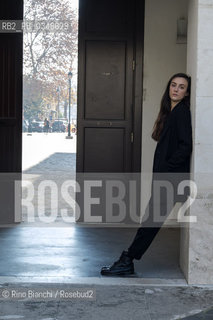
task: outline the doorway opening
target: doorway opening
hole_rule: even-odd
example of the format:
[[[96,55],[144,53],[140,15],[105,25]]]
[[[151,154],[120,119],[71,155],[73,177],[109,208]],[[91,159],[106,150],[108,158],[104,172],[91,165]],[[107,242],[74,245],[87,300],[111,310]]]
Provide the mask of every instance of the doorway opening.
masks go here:
[[[132,16],[133,10],[128,10],[128,5],[132,6],[132,4],[128,1],[119,0],[114,4],[113,0],[97,1],[99,0],[92,0],[91,2],[93,5],[86,11],[84,17],[89,21],[85,24],[83,19],[83,25],[86,29],[87,33],[83,32],[84,37],[81,38],[82,43],[81,52],[86,52],[82,49],[87,48],[87,53],[90,59],[87,58],[87,76],[88,76],[86,80],[92,90],[93,95],[91,96],[90,92],[85,92],[82,84],[86,84],[81,80],[81,93],[85,93],[86,103],[86,114],[85,114],[87,122],[86,127],[89,134],[87,137],[86,148],[84,149],[85,144],[80,144],[82,147],[82,155],[86,156],[80,158],[79,172],[81,169],[89,171],[94,168],[92,159],[87,156],[92,154],[86,151],[91,151],[91,146],[93,146],[99,156],[104,156],[105,162],[100,164],[107,164],[107,155],[111,161],[112,158],[110,153],[101,154],[102,140],[99,144],[100,138],[109,137],[109,132],[117,134],[118,145],[123,147],[123,150],[129,150],[119,143],[124,141],[123,136],[129,138],[127,145],[131,143],[133,155],[132,168],[140,170],[140,163],[141,158],[140,154],[141,124],[141,112],[142,92],[143,56],[143,23],[139,13],[145,11],[141,10],[138,10],[138,6],[142,4],[142,1],[137,1],[138,5],[137,5],[135,12],[137,13],[137,25],[132,28],[132,23],[128,23],[136,21],[133,19],[127,19],[127,16]],[[37,258],[37,268],[36,268],[34,256],[45,257],[46,257],[50,254],[54,255],[47,261],[47,265],[43,268],[46,278],[47,274],[47,270],[53,270],[50,276],[54,275],[58,276],[60,271],[62,276],[64,276],[64,269],[57,266],[60,265],[65,266],[63,256],[61,250],[61,241],[65,243],[64,252],[66,251],[70,257],[75,255],[78,259],[72,259],[76,265],[73,268],[70,264],[70,260],[67,259],[70,269],[67,269],[67,275],[72,274],[73,270],[79,270],[79,265],[82,263],[86,263],[85,254],[85,250],[88,250],[87,253],[92,251],[95,265],[91,263],[90,258],[87,262],[92,269],[93,275],[97,276],[99,273],[99,269],[103,262],[103,253],[109,257],[109,263],[116,257],[118,252],[129,244],[130,238],[134,230],[130,230],[129,235],[122,232],[123,238],[118,234],[117,230],[113,231],[110,235],[107,229],[103,230],[97,230],[97,238],[98,239],[94,239],[94,230],[84,229],[84,234],[87,234],[88,238],[75,236],[75,240],[67,232],[67,239],[71,242],[64,242],[62,235],[63,231],[58,233],[59,245],[58,254],[57,258],[62,257],[61,261],[57,260],[57,265],[50,266],[50,261],[54,261],[55,264],[56,256],[56,250],[50,250],[50,247],[43,251],[43,256],[38,252],[45,242],[41,246],[40,242],[39,244],[35,242],[43,236],[47,237],[46,231],[42,233],[42,229],[40,233],[36,229],[35,236],[29,231],[27,241],[25,235],[26,233],[22,230],[25,240],[26,247],[28,248],[31,240],[32,247],[35,248],[37,244],[38,254],[33,254],[36,252],[31,250],[32,257],[27,260],[25,255],[23,260],[22,275],[27,269],[26,267],[28,262],[28,275],[35,276],[35,269],[39,273],[41,270],[40,260]],[[22,72],[19,61],[20,54],[18,50],[22,47],[19,44],[19,39],[16,33],[16,37],[10,38],[1,38],[4,40],[3,44],[7,50],[2,50],[4,59],[7,63],[6,66],[2,67],[2,75],[7,75],[5,79],[9,79],[8,83],[11,83],[10,90],[5,90],[5,96],[10,95],[14,100],[8,98],[7,103],[2,104],[5,108],[2,112],[3,116],[7,115],[8,120],[4,120],[1,137],[2,146],[4,164],[1,159],[2,167],[6,170],[18,170],[19,168],[19,149],[20,143],[17,137],[19,138],[20,126],[15,127],[16,123],[14,120],[15,115],[20,116],[18,119],[18,124],[22,122],[21,116],[18,108],[21,104],[20,102],[21,91],[18,90],[19,86],[16,84],[21,84],[20,76]],[[58,198],[61,194],[57,194],[58,190],[56,181],[54,178],[57,173],[56,167],[54,165],[60,164],[60,157],[52,161],[49,161],[45,171],[42,172],[42,163],[44,164],[46,160],[50,160],[51,155],[39,160],[37,164],[23,168],[23,175],[28,175],[26,179],[26,189],[30,191],[30,185],[35,186],[35,181],[40,188],[36,195],[35,204],[36,206],[40,205],[38,212],[43,214],[55,212],[60,212],[55,205],[55,199],[58,204]],[[107,110],[107,114],[99,114],[100,118],[97,120],[97,114],[95,114],[92,101],[96,101],[96,92],[94,89],[98,86],[101,91],[103,87],[102,84],[112,84],[109,80],[111,77],[114,81],[118,78],[122,80],[117,82],[123,86],[121,87],[108,87],[107,90],[111,95],[113,89],[114,96],[120,96],[124,102],[130,102],[133,94],[132,90],[122,96],[121,92],[125,93],[125,87],[131,88],[133,87],[125,84],[125,80],[134,80],[135,86],[135,90],[133,99],[135,108],[134,107],[134,112],[126,112],[125,106],[128,106],[128,110],[132,110],[130,103],[118,104],[120,106],[120,113],[115,114],[115,109],[103,108],[103,111]],[[27,150],[28,155],[32,153],[32,159],[36,158],[43,143],[48,138],[53,136],[54,132],[49,132],[49,129],[48,132],[25,132],[26,134],[33,134],[27,138],[31,139],[26,150]],[[61,112],[62,86],[53,82],[51,87],[54,98],[54,108],[56,116],[55,119],[58,120],[57,113]],[[152,252],[152,257],[156,257],[156,261],[151,260],[146,265],[142,262],[146,269],[146,274],[152,277],[154,276],[159,278],[159,273],[156,275],[156,265],[158,265],[158,270],[160,270],[159,265],[159,258],[162,254],[158,249],[154,252]],[[171,250],[167,251],[173,254],[174,260],[170,265],[172,270],[174,265],[178,267],[178,260],[177,258],[178,250],[174,250],[173,244],[177,245],[179,241],[177,237],[173,233],[163,243],[171,245]],[[108,64],[101,64],[102,55],[97,55],[96,61],[93,58],[95,68],[93,68],[92,59],[98,52],[107,54],[105,49],[107,49],[109,53],[106,57],[110,57],[112,63]],[[130,126],[125,126],[127,122],[121,123],[125,115],[130,115],[131,119],[134,119],[134,133],[129,130]],[[48,76],[47,80],[51,81],[52,78],[47,69],[48,63],[45,63],[46,68],[44,73],[40,70],[39,78],[33,88],[42,81],[47,72]],[[60,72],[64,71],[64,79],[67,79],[66,85],[68,96],[69,94],[69,84],[68,73],[74,70],[70,70],[70,64],[66,69],[61,68]],[[14,263],[14,259],[18,265],[20,262],[20,258],[16,254],[12,254],[13,260],[10,264],[13,268],[10,270],[11,274],[18,269]],[[45,200],[50,201],[51,206],[49,207],[52,211],[48,211],[44,205],[44,191],[49,194],[51,194],[51,198]],[[33,148],[32,145],[33,138],[36,134],[41,137],[42,137],[39,143]],[[63,178],[63,174],[66,175],[66,179],[70,179],[67,170],[63,170],[59,166],[60,178]],[[45,118],[49,119],[49,112],[43,114],[43,118],[38,118],[37,122],[41,121],[43,126]],[[55,245],[55,230],[51,229],[49,233],[53,235],[53,240],[49,242],[52,248],[53,241]],[[167,279],[169,274],[171,278],[177,278],[178,274],[165,272]],[[84,94],[79,94],[81,99],[82,113],[84,104]],[[169,256],[164,256],[164,265],[168,265],[168,261],[171,261]],[[131,162],[125,160],[124,162],[122,157],[116,157],[120,162],[129,164]],[[6,213],[14,211],[8,209],[9,200],[2,208],[7,207],[7,211],[3,209]],[[136,46],[133,51],[132,40],[132,33],[136,42]],[[81,72],[83,80],[85,78],[84,71],[85,69],[83,63],[82,65]],[[149,60],[147,64],[147,60],[145,66],[147,69],[149,65],[154,65],[153,61]],[[81,138],[84,138],[83,132],[85,123],[82,123]],[[1,274],[5,274],[8,275],[8,266],[7,264],[4,273],[1,270]],[[41,92],[41,97],[43,97],[46,86],[43,86]],[[114,144],[114,150],[117,150],[115,141],[114,136],[111,140]],[[52,10],[52,14],[59,9],[56,5]],[[164,29],[160,34],[166,39]],[[144,105],[151,103],[146,96],[146,102]],[[54,63],[56,63],[56,60],[60,60],[60,56],[56,56]],[[55,194],[46,189],[57,190]],[[97,137],[96,146],[94,143],[93,137]],[[47,145],[45,142],[43,148],[46,152]],[[107,245],[108,243],[108,247],[103,249],[103,243]],[[6,246],[6,254],[8,254],[9,246]],[[115,171],[119,166],[117,166],[118,162],[113,161],[116,165]],[[109,238],[114,245],[112,251],[112,245],[108,240]],[[154,42],[155,46],[162,45],[157,42]],[[151,264],[153,272],[149,274],[150,268]],[[82,270],[87,271],[88,269],[86,265]],[[11,241],[12,246],[14,251],[14,241]],[[151,36],[150,40],[152,45],[153,45],[153,39]],[[162,11],[166,12],[165,8],[161,6]],[[147,19],[151,25],[153,20]],[[79,238],[83,243],[76,242]],[[161,264],[161,269],[164,272],[163,264]],[[131,32],[137,30],[137,35]],[[99,130],[99,135],[93,134]],[[55,133],[58,134],[62,137],[62,132]],[[132,166],[126,166],[127,171]],[[86,10],[88,7],[88,2],[81,1],[87,4]],[[30,192],[26,195],[30,199]],[[97,248],[97,253],[94,252],[94,248]],[[15,230],[19,230],[17,232],[23,228],[12,229]],[[122,8],[123,12],[121,15],[120,8]],[[111,12],[112,18],[108,19]],[[153,54],[148,57],[153,59]],[[92,83],[88,80],[95,79]],[[111,150],[106,148],[107,145],[105,144],[105,150]],[[65,117],[62,113],[62,121]],[[147,115],[144,113],[145,119],[147,119]],[[129,160],[127,151],[125,154]],[[103,239],[103,233],[105,233],[105,239]],[[150,83],[145,82],[145,85],[149,85]],[[96,241],[99,240],[101,235],[102,241]],[[120,59],[119,60],[119,55],[124,58]],[[84,63],[85,58],[80,61]],[[111,142],[109,138],[105,141]],[[56,140],[54,140],[54,144],[57,145]],[[16,243],[20,243],[17,239],[16,237]],[[36,49],[40,49],[39,44]],[[159,50],[154,50],[154,52],[159,52]],[[31,180],[27,178],[31,175]],[[18,233],[19,239],[20,241],[20,233]],[[121,247],[116,247],[118,243]],[[84,248],[84,250],[79,250],[79,248]],[[98,262],[97,257],[101,257]],[[32,264],[34,264],[35,268],[32,268]],[[47,104],[48,100],[43,101]],[[100,149],[95,148],[99,145]],[[100,32],[102,32],[102,37],[100,36]],[[101,65],[103,65],[103,70],[101,69]],[[71,85],[73,85],[73,76]],[[98,168],[103,171],[103,165],[102,168]],[[23,183],[25,180],[25,176],[23,178]],[[76,228],[75,230],[80,230],[80,228]],[[42,5],[46,2],[43,0]],[[8,5],[9,1],[4,4]],[[52,166],[50,169],[50,163],[51,162]],[[124,231],[128,231],[125,227]],[[121,65],[121,60],[124,63]],[[111,65],[114,68],[111,70]],[[23,118],[23,121],[28,119]],[[48,126],[51,126],[50,121]],[[6,158],[9,159],[6,163]],[[40,8],[39,6],[38,11],[39,13]],[[107,103],[109,100],[105,99]],[[80,130],[78,125],[78,132]],[[111,166],[110,160],[108,162]],[[4,239],[5,241],[5,235],[3,235]],[[51,107],[53,106],[48,102]],[[99,78],[102,81],[98,81]],[[148,107],[146,110],[150,110]],[[109,112],[111,113],[109,118]],[[26,125],[30,125],[27,122]],[[23,258],[23,252],[21,252]],[[144,269],[143,276],[145,273]],[[99,69],[97,70],[97,65]],[[125,75],[130,75],[130,77]],[[107,144],[111,146],[110,143]],[[119,21],[117,18],[118,15]]]
[[[76,168],[77,113],[77,95],[78,45],[78,0],[24,0],[23,48],[23,95],[22,150],[22,170],[24,185],[22,198],[26,198],[29,193],[33,191],[32,208],[23,205],[22,222],[29,222],[29,216],[36,218],[41,212],[45,215],[54,213],[60,218],[60,208],[66,207],[66,203],[62,197],[61,187],[64,180],[75,176]],[[74,222],[74,209],[70,214]]]

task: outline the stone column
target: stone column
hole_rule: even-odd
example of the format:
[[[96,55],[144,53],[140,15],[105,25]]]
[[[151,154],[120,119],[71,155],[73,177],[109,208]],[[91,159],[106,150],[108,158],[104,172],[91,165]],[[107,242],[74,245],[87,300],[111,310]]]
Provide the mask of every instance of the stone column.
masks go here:
[[[196,199],[190,207],[190,216],[197,216],[197,222],[184,225],[181,230],[180,263],[182,269],[189,284],[213,284],[213,0],[189,0],[188,30],[187,61],[187,71],[192,77],[192,95],[191,104],[193,131],[193,141],[194,147],[192,161],[192,177],[195,181],[197,185],[198,191]]]

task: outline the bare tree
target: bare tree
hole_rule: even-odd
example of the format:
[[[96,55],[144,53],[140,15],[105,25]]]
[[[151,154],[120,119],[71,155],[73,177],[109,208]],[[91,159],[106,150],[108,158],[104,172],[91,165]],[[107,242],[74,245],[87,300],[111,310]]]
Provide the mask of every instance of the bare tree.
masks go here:
[[[73,68],[77,53],[77,38],[78,30],[77,12],[72,8],[67,0],[25,0],[25,9],[24,20],[25,24],[24,33],[24,70],[25,80],[29,82],[28,87],[35,82],[30,80],[36,80],[43,84],[43,91],[42,89],[43,100],[51,104],[55,98],[56,87],[61,87],[61,98],[65,101],[67,98],[67,72],[73,69]],[[28,105],[29,103],[29,95],[28,97]]]

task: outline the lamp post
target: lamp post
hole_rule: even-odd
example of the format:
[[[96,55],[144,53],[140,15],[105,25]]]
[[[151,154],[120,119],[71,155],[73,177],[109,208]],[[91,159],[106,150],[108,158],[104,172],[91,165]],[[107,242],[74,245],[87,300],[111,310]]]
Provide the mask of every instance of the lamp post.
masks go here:
[[[59,85],[57,89],[58,97],[58,111],[57,115],[58,121],[58,133],[60,131],[59,128],[59,110],[60,96],[60,89]]]
[[[73,138],[71,133],[71,129],[70,126],[71,128],[70,120],[71,116],[70,118],[71,114],[71,86],[72,72],[70,72],[68,73],[69,89],[69,111],[68,126],[68,134],[67,138],[70,139],[72,139]]]

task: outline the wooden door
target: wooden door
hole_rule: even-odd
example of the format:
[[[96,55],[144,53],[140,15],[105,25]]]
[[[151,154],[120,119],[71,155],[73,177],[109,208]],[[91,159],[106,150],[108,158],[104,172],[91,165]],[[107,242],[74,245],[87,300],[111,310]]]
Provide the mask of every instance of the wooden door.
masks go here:
[[[77,171],[82,172],[130,172],[132,169],[131,165],[133,117],[133,95],[134,59],[134,1],[118,0],[117,1],[107,0],[100,1],[96,0],[80,1],[79,22],[79,75],[78,98],[78,146]]]
[[[23,4],[22,0],[9,0],[0,2],[0,18],[1,22],[0,41],[0,175],[0,223],[2,224],[15,222],[15,180],[20,180],[21,174],[22,135],[22,43],[23,45],[22,33],[16,32],[16,22],[13,22],[12,27],[15,30],[11,30],[11,26],[9,23],[3,31],[2,26],[3,21],[22,20],[23,14]]]
[[[142,97],[143,29],[144,12],[143,1],[113,0],[80,0],[79,7],[79,53],[78,90],[78,114],[77,165],[78,181],[81,181],[81,187],[87,173],[93,174],[93,178],[102,177],[107,177],[122,173],[140,172],[141,162],[141,119]],[[79,194],[77,198],[82,198]]]

